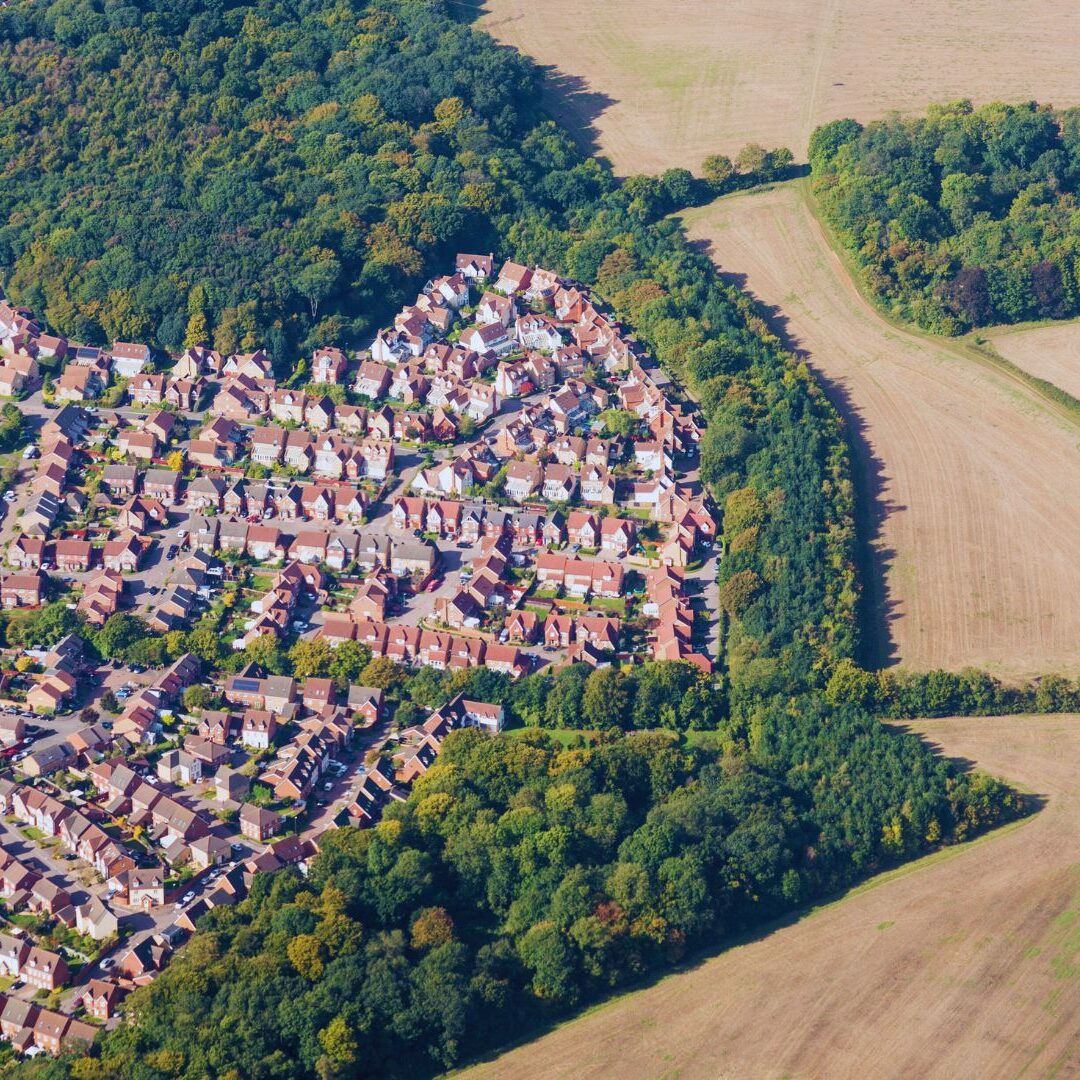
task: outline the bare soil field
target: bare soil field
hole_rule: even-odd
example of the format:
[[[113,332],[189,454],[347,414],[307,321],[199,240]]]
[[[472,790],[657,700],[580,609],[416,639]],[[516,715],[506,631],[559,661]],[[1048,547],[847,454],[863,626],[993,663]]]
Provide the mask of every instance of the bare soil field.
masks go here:
[[[901,4],[872,0],[674,0],[661,4],[632,0],[550,0],[545,5],[516,0],[478,0],[484,12],[480,25],[501,42],[525,52],[550,69],[550,111],[610,159],[619,172],[657,172],[676,165],[695,169],[710,152],[732,153],[748,142],[788,146],[802,160],[810,133],[820,123],[847,115],[866,122],[892,110],[918,111],[931,102],[970,97],[979,101],[1035,99],[1065,107],[1080,100],[1073,62],[1080,51],[1080,23],[1067,0],[1015,0],[1007,5],[989,0],[910,0]]]
[[[968,759],[1044,798],[1046,806],[1035,816],[961,848],[948,850],[873,880],[838,902],[643,990],[623,997],[467,1073],[470,1080],[516,1080],[520,1077],[715,1080],[945,1078],[1067,1077],[1080,1073],[1080,782],[1074,762],[1080,757],[1080,716],[950,719],[911,724],[949,755]]]
[[[986,335],[988,342],[996,352],[1026,372],[1051,383],[1080,401],[1080,322],[1071,321],[1059,324],[1015,329],[1007,327],[992,331]]]
[[[1080,531],[1080,431],[1073,417],[962,344],[891,326],[861,297],[809,209],[803,181],[721,200],[684,215],[690,235],[706,244],[721,270],[773,311],[773,328],[807,359],[848,421],[852,433],[867,514],[866,531],[876,556],[869,572],[871,663],[898,661],[914,668],[981,666],[1007,677],[1050,671],[1080,671],[1080,569],[1074,550]]]

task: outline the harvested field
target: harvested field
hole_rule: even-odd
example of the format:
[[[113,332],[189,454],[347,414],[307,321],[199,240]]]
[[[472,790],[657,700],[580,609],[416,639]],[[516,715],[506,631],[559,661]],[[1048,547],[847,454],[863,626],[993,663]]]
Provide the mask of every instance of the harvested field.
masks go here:
[[[1080,322],[1071,321],[1052,325],[1014,329],[1008,328],[992,331],[986,335],[989,343],[997,353],[1028,373],[1047,381],[1080,401]]]
[[[573,0],[553,0],[540,6],[520,0],[480,0],[484,14],[480,25],[500,41],[532,56],[551,70],[549,102],[554,115],[609,158],[620,172],[656,172],[673,165],[694,168],[711,152],[733,153],[748,141],[788,146],[802,159],[810,132],[820,123],[847,115],[866,122],[893,110],[920,111],[930,102],[969,96],[977,100],[1038,100],[1066,106],[1080,99],[1073,68],[1080,49],[1080,27],[1073,6],[1061,0],[1020,0],[1006,5],[988,0],[911,0],[903,5],[872,0],[681,0],[658,4],[629,0],[600,0],[585,6]]]
[[[725,199],[684,215],[691,236],[706,242],[719,267],[774,312],[774,328],[808,360],[847,419],[853,435],[875,561],[867,575],[874,642],[867,660],[881,664],[896,660],[914,668],[982,666],[1008,677],[1055,670],[1080,671],[1080,564],[1074,553],[1080,530],[1080,431],[1073,416],[963,344],[891,326],[860,296],[812,214],[801,182]]]
[[[526,1077],[708,1080],[781,1078],[984,1078],[1074,1076],[1080,1071],[1080,784],[1074,764],[1080,755],[1080,716],[951,719],[911,724],[950,755],[966,758],[1046,798],[1041,813],[964,848],[947,851],[883,876],[831,906],[586,1015],[467,1074],[471,1080]]]

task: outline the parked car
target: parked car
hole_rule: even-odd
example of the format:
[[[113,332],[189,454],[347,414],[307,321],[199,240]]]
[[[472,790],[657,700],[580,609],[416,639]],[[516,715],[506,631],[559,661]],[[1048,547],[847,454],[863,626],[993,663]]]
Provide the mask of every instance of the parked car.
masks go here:
[[[166,552],[166,560],[172,560],[176,556],[178,552],[178,548],[176,544],[170,544]]]

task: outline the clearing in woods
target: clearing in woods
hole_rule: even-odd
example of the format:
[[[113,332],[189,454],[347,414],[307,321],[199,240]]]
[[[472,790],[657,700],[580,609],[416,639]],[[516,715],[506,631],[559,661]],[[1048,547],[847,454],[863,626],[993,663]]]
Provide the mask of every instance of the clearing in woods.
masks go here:
[[[910,725],[951,756],[958,756],[1026,788],[1046,801],[1041,813],[965,847],[947,850],[873,880],[847,897],[782,928],[613,1002],[468,1072],[469,1080],[529,1077],[634,1080],[717,1078],[920,1078],[1076,1076],[1080,1070],[1080,781],[1074,764],[1080,755],[1080,716],[939,719]]]
[[[1062,323],[1032,327],[1002,328],[982,333],[996,352],[1029,374],[1052,384],[1080,401],[1080,321],[1071,321]]]
[[[1074,552],[1080,525],[1080,433],[1075,416],[965,345],[890,325],[860,295],[812,214],[804,181],[722,199],[683,215],[690,237],[703,241],[721,270],[772,310],[774,330],[809,362],[850,424],[867,518],[863,527],[874,552],[873,567],[867,567],[869,663],[900,661],[913,668],[981,666],[1006,677],[1080,670],[1080,563]]]
[[[501,42],[532,56],[550,70],[548,106],[555,117],[610,160],[619,173],[658,172],[673,165],[696,169],[709,153],[734,153],[747,142],[787,146],[803,161],[810,132],[820,123],[848,115],[865,122],[893,110],[922,111],[928,103],[968,96],[977,100],[1042,101],[1066,107],[1079,99],[1074,60],[1080,53],[1080,21],[1067,0],[977,0],[884,2],[880,0],[612,0],[549,0],[544,5],[518,0],[477,0],[484,13],[479,25]]]

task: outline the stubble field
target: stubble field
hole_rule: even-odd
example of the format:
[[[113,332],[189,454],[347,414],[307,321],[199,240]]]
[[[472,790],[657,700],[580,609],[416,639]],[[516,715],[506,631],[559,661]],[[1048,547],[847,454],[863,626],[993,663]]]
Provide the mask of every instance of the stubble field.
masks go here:
[[[869,658],[879,663],[898,660],[913,668],[982,666],[1007,677],[1080,669],[1080,561],[1075,558],[1075,538],[1080,535],[1080,429],[1067,413],[959,344],[899,328],[885,322],[857,291],[809,209],[803,183],[723,199],[684,215],[690,235],[706,244],[719,267],[776,312],[774,325],[819,375],[851,426],[875,559],[868,577],[871,606],[868,630],[877,644]]]
[[[971,844],[912,864],[799,921],[603,1007],[466,1074],[470,1080],[515,1080],[519,1077],[638,1080],[715,1078],[820,1080],[978,1077],[983,1078],[1074,1076],[1080,1071],[1080,784],[1074,764],[1080,754],[1080,716],[948,719],[910,725],[948,753],[1010,779],[1046,801],[1038,815]]]
[[[1035,327],[1003,328],[990,332],[987,336],[989,343],[997,353],[1031,375],[1044,380],[1080,400],[1080,322],[1070,321],[1065,323]]]
[[[540,5],[518,0],[479,0],[484,14],[479,24],[498,40],[531,55],[551,71],[549,102],[552,114],[609,158],[618,172],[657,172],[676,165],[695,169],[710,152],[733,153],[748,141],[788,146],[802,160],[810,133],[817,124],[846,115],[866,122],[892,110],[919,111],[931,102],[970,96],[977,100],[1037,100],[1065,106],[1080,100],[1073,64],[1080,51],[1080,21],[1065,0],[1019,0],[1005,5],[988,0],[910,0],[902,4],[868,0],[672,0],[663,4],[624,0],[598,0],[585,6],[575,0],[556,0]]]

